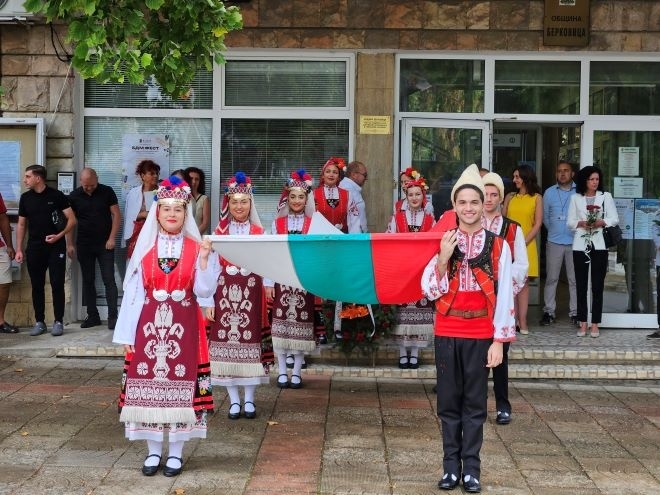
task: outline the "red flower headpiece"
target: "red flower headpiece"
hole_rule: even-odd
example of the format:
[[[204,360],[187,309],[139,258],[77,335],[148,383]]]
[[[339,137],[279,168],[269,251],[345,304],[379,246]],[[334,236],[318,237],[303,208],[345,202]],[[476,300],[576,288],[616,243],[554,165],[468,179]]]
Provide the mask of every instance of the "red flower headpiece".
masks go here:
[[[418,174],[418,178],[410,181],[406,182],[403,186],[406,191],[410,188],[413,187],[420,187],[424,193],[425,192],[429,190],[429,188],[425,179]]]
[[[324,172],[327,167],[331,165],[335,165],[340,171],[341,172],[346,173],[346,167],[347,167],[346,163],[344,159],[339,157],[330,157],[326,162],[322,168],[322,173]]]
[[[411,177],[411,179],[416,180],[421,178],[421,174],[418,171],[411,167],[409,167],[404,170],[400,172],[400,176],[405,175],[409,177]]]

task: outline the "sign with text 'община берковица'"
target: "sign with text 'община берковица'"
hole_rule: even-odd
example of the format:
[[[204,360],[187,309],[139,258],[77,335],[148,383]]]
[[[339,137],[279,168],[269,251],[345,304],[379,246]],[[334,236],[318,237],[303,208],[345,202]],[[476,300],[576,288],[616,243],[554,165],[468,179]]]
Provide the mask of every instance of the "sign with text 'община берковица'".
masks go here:
[[[543,28],[544,32],[543,41],[544,45],[561,46],[572,46],[579,47],[588,46],[589,41],[590,23],[590,0],[545,0],[545,7]]]

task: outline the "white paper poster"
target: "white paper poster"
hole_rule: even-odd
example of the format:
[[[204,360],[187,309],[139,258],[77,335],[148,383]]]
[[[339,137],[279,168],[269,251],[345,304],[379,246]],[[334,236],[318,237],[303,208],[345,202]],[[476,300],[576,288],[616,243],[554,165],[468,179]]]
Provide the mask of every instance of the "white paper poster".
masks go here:
[[[618,147],[618,175],[625,176],[639,176],[639,147]]]
[[[643,196],[643,178],[639,177],[614,177],[613,196],[624,198],[634,198]]]
[[[634,199],[622,198],[614,198],[615,203],[619,220],[619,227],[621,228],[623,235],[623,239],[633,239],[633,231],[635,211],[634,210]]]
[[[635,216],[634,239],[654,239],[656,222],[660,219],[660,200],[656,199],[635,199]]]
[[[160,166],[160,179],[169,177],[170,166],[169,163],[170,149],[169,136],[158,134],[125,134],[122,139],[122,196],[125,196],[128,190],[140,183],[139,177],[135,175],[135,169],[139,162],[143,160],[151,160]]]

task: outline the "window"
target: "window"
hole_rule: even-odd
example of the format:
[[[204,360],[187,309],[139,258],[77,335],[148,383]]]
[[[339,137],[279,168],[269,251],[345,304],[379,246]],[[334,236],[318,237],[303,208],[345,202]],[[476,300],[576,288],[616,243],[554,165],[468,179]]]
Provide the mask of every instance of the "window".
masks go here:
[[[84,95],[86,108],[139,108],[184,109],[212,109],[213,97],[213,71],[199,70],[194,80],[189,93],[184,98],[174,101],[168,96],[162,93],[161,89],[152,75],[144,85],[112,83],[100,84],[91,79],[85,80],[85,88]]]
[[[496,60],[495,65],[495,113],[549,114],[564,114],[575,115],[579,113],[580,61],[550,61]]]
[[[171,147],[169,162],[170,170],[195,166],[203,170],[206,176],[207,195],[213,189],[217,189],[212,179],[212,160],[211,149],[212,121],[207,119],[175,118],[85,117],[85,165],[95,169],[99,176],[99,181],[113,188],[118,198],[120,209],[124,211],[126,189],[122,172],[122,138],[124,134],[165,134],[169,136]],[[125,254],[122,250],[116,257],[117,264],[121,264],[120,273],[124,274]],[[121,245],[118,237],[116,245]],[[118,235],[122,236],[123,227]]]
[[[318,186],[321,167],[330,156],[348,157],[349,128],[347,120],[261,119],[223,119],[221,139],[221,160],[222,182],[238,171],[242,171],[251,177],[255,194],[255,202],[263,225],[268,231],[276,212],[277,204],[284,184],[292,170],[303,168],[313,176],[314,186]]]
[[[247,107],[345,107],[347,103],[347,63],[343,61],[316,61],[228,60],[225,67],[224,101],[226,106]]]
[[[437,112],[478,113],[484,111],[484,60],[434,59],[400,59],[400,112]]]
[[[595,115],[660,115],[660,99],[657,95],[660,83],[660,63],[654,62],[628,62],[592,61],[590,65],[589,112]]]

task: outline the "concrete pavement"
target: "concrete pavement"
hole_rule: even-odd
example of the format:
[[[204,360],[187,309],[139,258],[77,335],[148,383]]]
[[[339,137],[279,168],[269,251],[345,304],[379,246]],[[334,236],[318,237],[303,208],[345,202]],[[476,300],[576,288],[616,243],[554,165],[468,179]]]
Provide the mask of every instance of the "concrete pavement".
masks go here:
[[[273,382],[257,391],[257,419],[228,420],[224,390],[215,389],[216,412],[210,420],[207,440],[188,442],[184,451],[184,471],[178,478],[144,477],[139,470],[145,455],[144,442],[127,442],[115,411],[122,360],[101,357],[85,358],[0,357],[0,494],[179,494],[275,495],[280,494],[419,494],[442,493],[435,487],[441,475],[442,449],[431,378],[364,378],[312,373],[313,365],[304,376],[304,387],[299,390],[279,390]],[[581,382],[512,380],[510,393],[514,420],[508,427],[494,424],[492,395],[482,454],[482,493],[501,494],[660,494],[660,388],[654,380],[623,386],[613,382]],[[64,342],[65,337],[42,336],[43,341]]]

